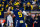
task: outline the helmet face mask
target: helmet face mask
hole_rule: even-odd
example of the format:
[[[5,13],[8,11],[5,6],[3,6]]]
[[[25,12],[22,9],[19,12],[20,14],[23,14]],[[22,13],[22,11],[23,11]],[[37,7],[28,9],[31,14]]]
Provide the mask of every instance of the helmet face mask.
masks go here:
[[[19,5],[17,5],[16,8],[19,9]]]

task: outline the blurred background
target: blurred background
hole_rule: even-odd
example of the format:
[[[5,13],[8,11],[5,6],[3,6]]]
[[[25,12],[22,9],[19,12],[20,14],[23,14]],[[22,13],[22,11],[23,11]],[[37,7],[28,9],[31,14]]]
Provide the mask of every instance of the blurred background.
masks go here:
[[[40,0],[0,0],[0,12],[2,12],[0,15],[2,14],[2,16],[0,16],[0,21],[1,23],[5,23],[5,19],[7,15],[9,15],[9,13],[7,13],[9,7],[12,7],[10,9],[11,12],[13,9],[16,9],[16,5],[19,5],[19,8],[25,10],[27,13],[28,16],[27,18],[29,18],[31,20],[30,18],[32,18],[32,22],[26,19],[26,21],[25,22],[29,24],[30,27],[30,24],[32,24],[31,26],[33,27],[40,27]],[[13,20],[16,20],[13,18]],[[29,24],[29,22],[31,22],[30,24]],[[3,12],[5,12],[3,13]],[[35,21],[37,21],[35,22]],[[30,14],[31,13],[31,14]],[[4,14],[4,15],[3,14]],[[4,18],[3,18],[4,17]],[[2,21],[1,20],[2,20]],[[13,21],[14,22],[14,21]],[[28,21],[28,22],[27,22]],[[15,25],[14,25],[15,26]]]
[[[0,8],[3,9],[4,9],[5,13],[8,9],[8,7],[12,7],[11,8],[11,10],[15,9],[16,7],[14,6],[19,5],[21,7],[19,8],[24,8],[24,10],[29,11],[40,11],[40,0],[0,0]],[[10,6],[10,5],[11,5],[12,6]]]

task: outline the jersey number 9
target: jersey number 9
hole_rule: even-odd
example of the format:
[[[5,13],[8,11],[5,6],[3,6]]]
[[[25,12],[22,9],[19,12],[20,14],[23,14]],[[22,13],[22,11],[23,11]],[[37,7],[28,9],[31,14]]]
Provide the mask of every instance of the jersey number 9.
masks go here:
[[[22,17],[22,13],[18,12],[19,17]]]

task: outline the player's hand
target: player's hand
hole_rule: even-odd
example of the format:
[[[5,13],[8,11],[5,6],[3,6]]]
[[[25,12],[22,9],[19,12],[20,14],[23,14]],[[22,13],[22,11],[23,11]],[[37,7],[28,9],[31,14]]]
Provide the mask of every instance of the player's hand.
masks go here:
[[[21,13],[22,13],[21,9],[20,12]]]

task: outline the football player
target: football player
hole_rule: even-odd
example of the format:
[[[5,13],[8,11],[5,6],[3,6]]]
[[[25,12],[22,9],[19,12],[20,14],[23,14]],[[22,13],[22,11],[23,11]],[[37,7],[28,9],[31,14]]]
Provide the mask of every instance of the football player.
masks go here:
[[[21,11],[19,8],[19,5],[18,5],[15,7],[17,8],[12,11],[8,10],[8,13],[14,13],[16,17],[16,26],[14,27],[26,27],[24,19],[24,15],[27,15],[25,11]]]

